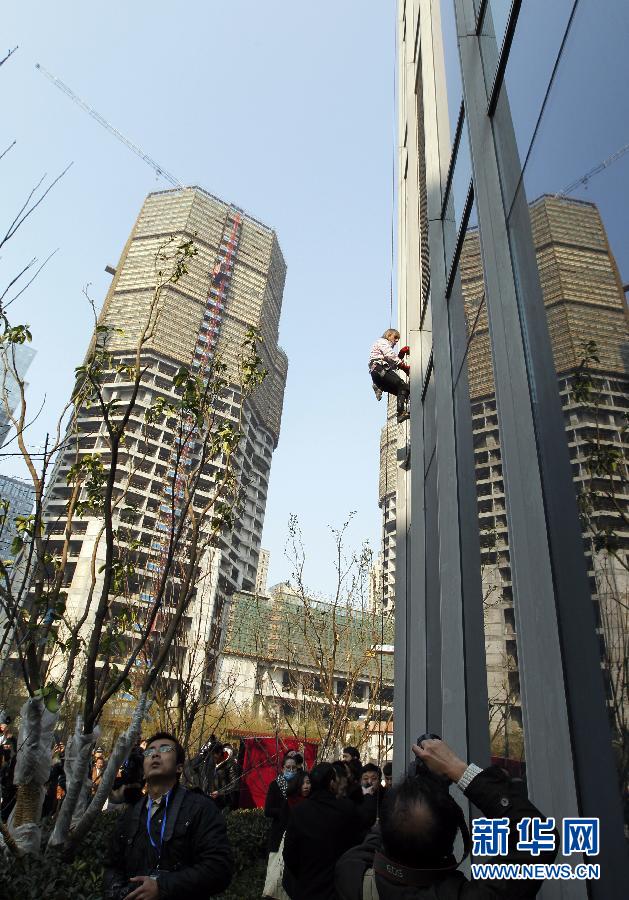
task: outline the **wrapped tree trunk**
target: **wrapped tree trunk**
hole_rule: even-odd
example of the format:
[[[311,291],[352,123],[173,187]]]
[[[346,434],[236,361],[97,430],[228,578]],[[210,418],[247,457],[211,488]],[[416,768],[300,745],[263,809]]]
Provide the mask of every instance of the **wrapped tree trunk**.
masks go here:
[[[20,853],[39,854],[41,844],[41,816],[46,784],[50,776],[52,743],[54,728],[57,721],[57,714],[49,711],[41,698],[29,698],[21,709],[21,721],[18,738],[18,748],[14,778],[17,789],[16,805],[9,820],[9,830]]]
[[[67,747],[65,759],[66,795],[58,814],[53,831],[49,840],[48,847],[58,846],[64,844],[76,815],[80,816],[86,807],[91,786],[90,773],[90,764],[92,748],[100,733],[97,727],[91,734],[84,734],[82,728],[82,719],[78,715],[74,733]]]
[[[147,697],[143,694],[138,702],[128,729],[118,739],[111,754],[97,790],[91,801],[79,816],[75,813],[72,822],[72,829],[62,837],[73,844],[77,844],[90,829],[98,815],[101,811],[112,789],[117,772],[127,757],[140,736],[142,723],[146,715],[147,709]],[[59,833],[55,839],[58,840],[63,836]]]

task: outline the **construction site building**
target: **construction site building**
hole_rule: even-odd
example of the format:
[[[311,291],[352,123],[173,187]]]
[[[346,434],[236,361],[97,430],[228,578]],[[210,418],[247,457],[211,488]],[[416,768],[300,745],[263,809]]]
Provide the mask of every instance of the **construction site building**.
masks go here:
[[[368,605],[359,606],[304,597],[287,583],[272,587],[270,597],[241,592],[233,596],[230,606],[217,678],[218,698],[233,709],[239,719],[304,734],[304,729],[310,728],[309,736],[321,739],[318,728],[325,732],[330,718],[339,717],[339,735],[347,744],[352,733],[363,732],[370,756],[386,759],[391,748],[388,726],[392,718],[393,686],[393,661],[390,653],[381,652],[381,645],[391,646],[393,641],[393,619]],[[341,747],[327,749],[340,753]]]
[[[260,330],[263,341],[258,350],[267,375],[261,387],[243,403],[242,438],[234,465],[241,488],[241,503],[234,523],[201,562],[203,586],[191,604],[183,632],[202,644],[202,662],[208,646],[216,653],[220,647],[225,600],[237,591],[255,589],[272,456],[278,443],[288,362],[277,342],[286,270],[275,230],[196,186],[152,193],[146,199],[123,250],[98,319],[98,326],[114,326],[108,345],[116,361],[132,362],[140,335],[150,311],[156,276],[156,255],[172,236],[177,243],[192,240],[197,252],[187,263],[188,275],[162,288],[160,316],[141,354],[144,373],[117,470],[116,490],[125,493],[125,510],[115,513],[144,553],[143,562],[147,570],[158,570],[165,491],[177,428],[174,419],[166,417],[146,428],[145,411],[160,400],[174,401],[173,377],[183,365],[201,372],[208,359],[219,358],[226,366],[227,388],[222,392],[219,419],[236,422],[241,404],[238,370],[242,342],[251,326]],[[85,607],[95,541],[100,543],[96,553],[97,570],[105,549],[100,534],[102,519],[86,516],[75,520],[66,577],[68,613],[78,615]],[[55,550],[55,520],[63,522],[69,489],[66,478],[74,457],[72,447],[60,456],[46,498],[46,517],[51,533],[51,551]],[[78,424],[80,453],[106,453],[106,431],[97,408],[80,409]],[[124,402],[131,397],[131,385],[126,374],[114,370],[105,376],[104,397]],[[198,486],[202,501],[211,495],[218,469],[210,467]],[[140,608],[152,602],[146,587],[134,597]],[[202,680],[210,669],[200,665],[198,679]],[[138,572],[138,581],[150,577],[150,571]],[[184,640],[181,652],[189,652]]]

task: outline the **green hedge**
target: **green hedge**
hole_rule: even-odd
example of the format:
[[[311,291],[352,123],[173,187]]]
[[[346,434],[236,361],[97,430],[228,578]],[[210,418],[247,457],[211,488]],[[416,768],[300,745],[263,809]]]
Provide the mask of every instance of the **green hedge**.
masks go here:
[[[70,863],[63,860],[58,853],[51,853],[42,858],[30,858],[16,859],[10,856],[0,857],[0,897],[4,900],[77,900],[102,900],[102,877],[105,854],[109,843],[110,834],[117,817],[115,813],[103,813],[83,841],[74,860]],[[44,837],[50,833],[50,826],[44,823]]]
[[[64,861],[56,854],[47,854],[44,858],[19,860],[0,855],[0,898],[6,900],[102,900],[101,888],[104,859],[117,813],[103,813],[78,849],[75,859],[71,862]],[[247,900],[261,897],[266,867],[268,820],[264,819],[263,810],[240,810],[227,815],[227,828],[236,863],[234,878],[227,892],[221,895],[221,900]]]
[[[264,817],[264,812],[260,808],[251,810],[237,810],[227,815],[227,829],[229,840],[235,857],[235,870],[234,877],[228,891],[220,896],[222,900],[250,900],[261,897],[265,879],[267,859],[267,838],[271,820]]]

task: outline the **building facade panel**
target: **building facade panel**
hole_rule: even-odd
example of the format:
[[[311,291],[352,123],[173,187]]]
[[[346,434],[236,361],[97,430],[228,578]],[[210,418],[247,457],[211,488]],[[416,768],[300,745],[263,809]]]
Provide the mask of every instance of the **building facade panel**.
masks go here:
[[[593,408],[600,423],[606,383],[622,383],[626,349],[604,339],[616,329],[619,343],[626,342],[626,312],[621,283],[596,208],[567,197],[622,156],[622,150],[559,193],[530,202],[542,190],[561,189],[552,179],[565,173],[555,145],[563,147],[569,167],[579,158],[584,105],[592,104],[578,78],[606,77],[611,58],[601,67],[588,36],[602,23],[594,3],[558,13],[567,29],[557,59],[534,38],[547,24],[547,9],[513,2],[495,31],[496,4],[464,0],[400,0],[398,22],[399,149],[398,320],[403,341],[412,345],[411,422],[405,427],[406,453],[398,454],[396,613],[396,769],[403,772],[405,751],[419,724],[443,735],[460,754],[486,760],[488,727],[483,686],[489,670],[505,672],[502,695],[493,695],[493,711],[510,710],[523,721],[529,792],[549,816],[596,815],[605,808],[605,873],[597,883],[543,886],[549,897],[607,897],[623,891],[627,869],[612,862],[625,855],[599,642],[592,613],[592,575],[585,566],[583,509],[577,507],[574,482],[594,474],[585,457],[598,444],[600,461],[612,455],[624,467],[622,434],[606,437],[591,421],[578,437],[565,397],[579,393],[582,406]],[[531,129],[529,85],[531,52],[549,62],[549,81],[537,128]],[[605,516],[600,488],[595,488],[588,532],[609,548],[609,535],[591,526],[594,519],[617,526],[624,516]],[[607,222],[626,244],[616,211]],[[598,338],[584,366],[584,345],[594,333]],[[607,125],[600,102],[589,113]],[[583,401],[583,375],[588,379],[591,402]],[[549,754],[563,766],[548,769]],[[522,693],[521,709],[512,701]],[[451,24],[442,30],[442,14]]]

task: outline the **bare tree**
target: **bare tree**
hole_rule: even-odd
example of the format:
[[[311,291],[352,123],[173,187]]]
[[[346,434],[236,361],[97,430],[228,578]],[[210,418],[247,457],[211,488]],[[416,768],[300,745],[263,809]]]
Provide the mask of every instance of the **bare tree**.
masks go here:
[[[156,725],[174,734],[185,749],[188,759],[197,754],[207,742],[210,735],[221,730],[234,706],[234,685],[232,680],[226,679],[219,685],[208,679],[209,654],[215,652],[217,648],[208,644],[208,629],[207,624],[212,604],[211,592],[200,591],[196,599],[202,608],[196,610],[185,636],[185,652],[171,654],[162,677],[155,686],[153,710],[152,714]],[[182,639],[184,635],[178,634],[175,639]]]
[[[517,660],[510,654],[505,652],[501,654],[501,661],[498,667],[500,678],[493,684],[489,694],[489,718],[490,744],[492,755],[522,760],[524,751],[523,735],[520,723],[514,716],[514,710],[518,708],[519,694],[519,680],[511,680],[518,672]]]
[[[10,419],[35,492],[35,512],[15,523],[18,531],[14,549],[21,553],[14,566],[0,560],[0,603],[5,666],[16,664],[29,698],[23,710],[16,776],[18,795],[12,830],[17,843],[32,851],[38,849],[42,789],[47,776],[51,733],[60,705],[80,691],[80,715],[67,752],[68,791],[50,840],[53,846],[77,841],[91,825],[106,799],[118,768],[137,736],[156,686],[170,674],[186,614],[215,575],[214,557],[220,531],[231,527],[239,496],[236,459],[243,431],[244,402],[266,377],[257,350],[260,336],[251,329],[238,352],[239,411],[235,421],[219,413],[227,384],[227,366],[218,358],[209,359],[203,369],[181,366],[167,392],[146,411],[137,401],[147,378],[146,354],[163,308],[163,289],[186,278],[189,260],[197,253],[192,241],[172,238],[159,248],[155,260],[155,281],[148,310],[133,354],[115,350],[118,328],[99,320],[85,363],[77,369],[74,393],[39,459],[29,449],[26,438],[28,422],[25,386],[15,364],[14,347],[31,339],[25,325],[11,325],[4,312],[0,351],[19,387],[20,401]],[[134,538],[128,525],[136,513],[129,499],[140,464],[126,449],[132,417],[143,416],[146,439],[160,422],[177,434],[164,476],[166,516],[158,520],[159,528],[147,546]],[[86,809],[89,757],[106,705],[123,690],[136,698],[129,728],[118,739],[97,793]],[[89,582],[81,609],[70,609],[66,603],[71,540],[86,519],[98,523],[91,559]],[[59,471],[66,471],[64,514],[51,515],[47,487],[59,482]],[[82,425],[88,411],[97,422],[96,429],[103,438],[98,449],[86,453]],[[112,382],[124,384],[124,400],[112,390]],[[139,597],[149,598],[138,615]]]
[[[523,750],[523,736],[519,721],[514,714],[519,700],[519,686],[517,682],[518,665],[514,634],[512,651],[505,650],[505,627],[504,610],[511,607],[510,601],[505,599],[502,565],[498,558],[509,546],[493,522],[489,527],[481,528],[480,534],[481,554],[481,575],[487,669],[488,695],[488,716],[491,748],[494,755],[520,757]],[[496,643],[501,647],[500,652],[496,654]]]
[[[339,754],[349,735],[358,746],[367,746],[374,723],[388,723],[392,716],[392,662],[384,646],[392,644],[393,625],[392,616],[370,600],[368,591],[372,554],[365,544],[358,553],[348,553],[345,548],[348,521],[333,533],[335,548],[334,565],[336,585],[331,599],[316,599],[305,583],[306,554],[297,518],[290,519],[287,555],[293,571],[291,581],[272,598],[252,596],[241,600],[230,615],[224,651],[228,654],[233,651],[252,660],[256,668],[256,684],[248,686],[257,701],[247,714],[275,733],[288,733],[301,740],[313,739],[318,742],[320,757],[325,758]],[[379,732],[377,756],[384,758],[383,734]]]

